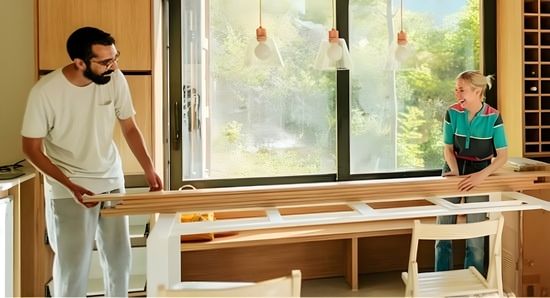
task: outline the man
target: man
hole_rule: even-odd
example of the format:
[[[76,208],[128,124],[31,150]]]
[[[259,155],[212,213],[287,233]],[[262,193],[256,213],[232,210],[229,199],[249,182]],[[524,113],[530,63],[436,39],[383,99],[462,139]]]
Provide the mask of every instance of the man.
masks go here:
[[[124,192],[124,178],[119,154],[113,140],[113,128],[117,118],[126,141],[142,167],[151,192],[163,189],[162,181],[155,171],[141,134],[134,120],[134,111],[127,82],[117,65],[119,53],[110,34],[96,28],[84,27],[73,32],[67,40],[67,51],[73,63],[54,71],[40,79],[30,92],[22,126],[22,148],[30,162],[45,175],[45,204],[48,235],[52,248],[55,253],[53,270],[54,296],[85,296],[91,257],[95,237],[104,275],[105,296],[127,296],[129,275],[131,259],[127,216],[117,217],[100,217],[99,213],[104,204],[83,204],[83,196],[113,192]]]

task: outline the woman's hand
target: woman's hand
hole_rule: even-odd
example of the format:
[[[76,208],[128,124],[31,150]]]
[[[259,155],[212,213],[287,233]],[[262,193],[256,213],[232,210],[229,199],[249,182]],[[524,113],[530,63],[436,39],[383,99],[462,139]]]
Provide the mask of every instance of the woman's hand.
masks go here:
[[[481,171],[466,176],[458,183],[458,187],[459,191],[469,191],[473,189],[475,187],[483,182],[488,175],[483,171]]]

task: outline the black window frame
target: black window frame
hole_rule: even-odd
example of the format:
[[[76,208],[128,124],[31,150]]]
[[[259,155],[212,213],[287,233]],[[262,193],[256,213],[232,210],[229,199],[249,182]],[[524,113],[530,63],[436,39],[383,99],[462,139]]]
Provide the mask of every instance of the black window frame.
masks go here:
[[[350,103],[349,99],[351,87],[349,70],[340,70],[336,71],[337,121],[337,172],[329,174],[284,176],[249,178],[215,179],[202,179],[182,180],[182,171],[181,144],[177,143],[176,128],[181,125],[178,113],[174,112],[181,106],[182,92],[181,83],[182,75],[180,66],[181,62],[181,0],[164,0],[165,11],[168,11],[168,39],[167,43],[168,53],[167,61],[169,81],[167,85],[169,120],[169,137],[166,144],[169,170],[166,184],[172,189],[177,189],[183,185],[192,185],[197,188],[209,188],[239,186],[266,185],[341,181],[376,179],[423,177],[441,175],[441,170],[426,170],[387,172],[362,174],[350,174],[350,153],[349,121]],[[480,0],[481,22],[481,70],[487,74],[496,74],[497,68],[497,53],[496,0]],[[349,0],[337,0],[336,5],[336,25],[341,37],[349,44]],[[497,109],[497,82],[487,93],[486,102]],[[210,1],[205,1],[206,5]]]

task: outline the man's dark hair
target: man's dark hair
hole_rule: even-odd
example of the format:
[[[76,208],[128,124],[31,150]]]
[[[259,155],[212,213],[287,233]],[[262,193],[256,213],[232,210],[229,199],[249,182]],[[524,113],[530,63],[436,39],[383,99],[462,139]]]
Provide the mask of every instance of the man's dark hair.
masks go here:
[[[109,46],[110,45],[115,44],[114,38],[108,33],[96,28],[92,27],[82,27],[73,32],[69,37],[66,45],[68,53],[72,61],[77,58],[87,61],[93,57],[92,46],[96,44]]]

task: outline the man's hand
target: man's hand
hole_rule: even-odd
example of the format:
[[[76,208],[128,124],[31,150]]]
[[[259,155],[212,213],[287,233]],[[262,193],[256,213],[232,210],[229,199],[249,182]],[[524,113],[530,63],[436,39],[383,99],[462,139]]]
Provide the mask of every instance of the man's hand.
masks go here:
[[[158,191],[163,190],[163,185],[162,180],[155,171],[152,174],[146,175],[147,180],[149,187],[149,191]]]
[[[92,196],[95,194],[94,193],[87,189],[76,184],[72,184],[70,188],[71,192],[73,193],[74,197],[78,203],[86,207],[86,208],[90,208],[95,207],[98,203],[99,202],[85,203],[83,201],[83,196],[86,195]]]

